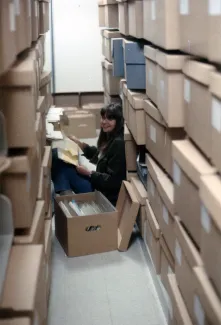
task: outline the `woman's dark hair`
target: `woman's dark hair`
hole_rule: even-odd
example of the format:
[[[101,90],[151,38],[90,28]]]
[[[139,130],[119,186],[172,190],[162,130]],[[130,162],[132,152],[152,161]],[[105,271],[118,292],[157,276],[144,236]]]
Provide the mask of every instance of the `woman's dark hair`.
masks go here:
[[[123,135],[124,129],[124,120],[123,115],[122,108],[121,104],[117,103],[112,103],[102,108],[100,113],[101,117],[106,118],[110,120],[114,120],[116,121],[116,125],[114,129],[111,133],[106,133],[101,129],[97,144],[98,149],[100,149],[104,146],[108,146],[109,143],[115,138],[119,135]]]

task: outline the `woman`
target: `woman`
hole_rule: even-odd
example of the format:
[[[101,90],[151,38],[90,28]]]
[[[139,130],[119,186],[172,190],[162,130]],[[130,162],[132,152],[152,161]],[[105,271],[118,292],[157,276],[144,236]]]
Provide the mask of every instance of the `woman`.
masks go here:
[[[122,181],[126,179],[126,164],[125,155],[124,132],[124,120],[122,114],[122,107],[118,104],[113,103],[101,109],[101,129],[97,145],[97,147],[87,145],[71,135],[70,139],[77,143],[80,148],[83,152],[85,157],[92,163],[97,164],[97,167],[95,172],[89,170],[82,166],[75,167],[59,159],[55,148],[53,151],[52,170],[52,181],[53,181],[56,193],[63,194],[70,190],[76,193],[85,193],[97,190],[103,193],[114,206],[116,204]]]

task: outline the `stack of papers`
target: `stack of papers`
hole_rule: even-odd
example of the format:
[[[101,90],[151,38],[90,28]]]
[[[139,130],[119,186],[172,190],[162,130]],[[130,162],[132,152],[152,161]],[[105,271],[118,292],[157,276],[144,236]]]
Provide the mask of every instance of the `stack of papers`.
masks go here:
[[[77,145],[73,142],[71,142],[71,146],[66,142],[64,146],[64,148],[58,148],[58,155],[59,159],[60,159],[70,164],[77,166],[79,163],[79,149]]]

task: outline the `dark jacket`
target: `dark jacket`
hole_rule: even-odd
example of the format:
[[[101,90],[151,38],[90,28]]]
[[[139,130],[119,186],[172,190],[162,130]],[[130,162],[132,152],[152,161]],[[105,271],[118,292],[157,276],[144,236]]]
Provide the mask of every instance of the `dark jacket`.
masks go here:
[[[93,172],[91,176],[91,182],[94,189],[99,191],[103,193],[115,207],[122,182],[122,181],[126,179],[126,166],[125,149],[125,145],[123,135],[120,135],[115,138],[112,141],[102,153],[99,159],[98,158],[99,152],[97,148],[93,146],[86,145],[84,152],[84,156],[88,159],[93,163],[97,163],[96,172]]]

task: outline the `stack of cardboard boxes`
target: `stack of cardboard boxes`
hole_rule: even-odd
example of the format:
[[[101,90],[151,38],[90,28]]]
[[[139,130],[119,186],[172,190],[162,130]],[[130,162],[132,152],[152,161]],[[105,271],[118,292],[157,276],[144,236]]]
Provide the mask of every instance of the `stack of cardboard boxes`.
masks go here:
[[[221,165],[220,145],[221,121],[221,75],[219,71],[221,42],[218,36],[221,23],[221,1],[208,1],[203,4],[199,1],[170,1],[152,0],[122,1],[118,0],[119,29],[122,39],[121,51],[116,51],[112,40],[112,56],[113,64],[118,61],[123,64],[119,92],[122,99],[124,117],[126,122],[125,133],[125,143],[128,172],[136,172],[136,162],[138,145],[146,145],[146,163],[148,171],[147,189],[145,207],[145,217],[139,217],[138,224],[152,258],[156,273],[160,275],[161,281],[169,297],[168,321],[172,324],[221,324],[221,283],[219,273],[221,258],[220,252],[221,230],[220,216],[221,210],[221,181],[220,177]],[[137,183],[130,177],[132,186],[142,207],[141,189],[137,190]],[[145,94],[142,85],[143,76],[145,80]],[[128,36],[137,38],[132,40]]]
[[[44,35],[49,29],[49,1],[24,0],[3,0],[0,4],[0,115],[1,119],[0,142],[0,171],[1,193],[0,197],[1,213],[0,240],[1,263],[0,270],[0,324],[7,324],[12,323],[19,324],[47,324],[47,312],[50,287],[51,241],[52,237],[51,226],[51,182],[50,178],[51,158],[51,148],[46,145],[46,134],[45,117],[51,104],[50,82],[51,74],[43,70],[44,64]]]

